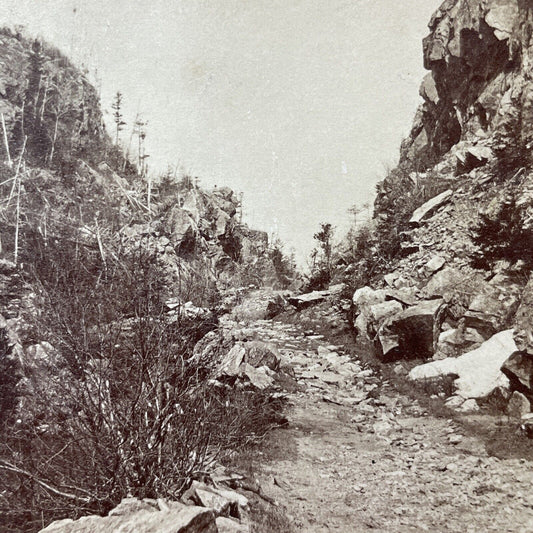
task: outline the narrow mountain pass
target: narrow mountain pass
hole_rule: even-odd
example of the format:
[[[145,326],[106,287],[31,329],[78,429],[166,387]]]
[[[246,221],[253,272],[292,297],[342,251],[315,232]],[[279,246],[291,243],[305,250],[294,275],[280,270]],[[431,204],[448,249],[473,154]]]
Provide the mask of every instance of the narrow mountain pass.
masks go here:
[[[500,459],[489,456],[482,441],[474,435],[470,435],[452,419],[432,416],[417,402],[400,394],[356,357],[346,354],[344,346],[331,344],[327,339],[295,321],[261,320],[241,325],[249,336],[277,344],[282,357],[282,364],[292,368],[300,390],[289,394],[289,428],[276,430],[268,444],[259,480],[264,492],[286,509],[296,531],[313,532],[331,531],[350,532],[369,531],[388,532],[533,532],[533,464],[523,459]]]

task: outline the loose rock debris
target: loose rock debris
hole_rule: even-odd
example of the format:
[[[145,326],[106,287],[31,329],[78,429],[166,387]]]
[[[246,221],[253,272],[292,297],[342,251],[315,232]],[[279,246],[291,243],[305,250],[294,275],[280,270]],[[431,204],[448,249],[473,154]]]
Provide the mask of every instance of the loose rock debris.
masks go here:
[[[476,437],[465,435],[453,420],[429,416],[417,402],[400,395],[361,362],[346,354],[342,346],[335,346],[296,325],[263,319],[245,326],[248,333],[258,339],[278,345],[282,366],[292,365],[301,391],[289,394],[292,407],[289,414],[290,424],[288,429],[277,430],[273,440],[280,449],[275,458],[266,463],[259,478],[263,490],[284,506],[297,531],[382,532],[522,532],[533,531],[533,464],[523,459],[498,459],[487,454],[483,445]]]

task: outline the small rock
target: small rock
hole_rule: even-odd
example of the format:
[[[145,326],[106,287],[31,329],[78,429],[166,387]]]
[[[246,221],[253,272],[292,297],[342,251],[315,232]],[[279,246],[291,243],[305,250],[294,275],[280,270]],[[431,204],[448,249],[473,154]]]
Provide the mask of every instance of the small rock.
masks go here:
[[[455,445],[460,443],[463,439],[464,438],[460,435],[456,434],[453,434],[448,437],[448,439],[449,443]]]
[[[443,256],[436,256],[432,257],[432,258],[425,266],[426,271],[430,272],[428,273],[433,273],[439,270],[444,266],[446,262],[445,258],[441,257]]]
[[[393,371],[396,375],[400,376],[404,376],[407,375],[408,372],[406,368],[400,363],[399,363],[394,366]]]
[[[375,434],[382,436],[386,436],[390,434],[393,430],[394,429],[392,425],[388,422],[384,421],[380,421],[373,424],[373,429]]]
[[[510,417],[522,419],[523,416],[531,412],[531,406],[530,402],[526,396],[518,391],[514,391],[511,397],[507,406],[507,413]]]
[[[459,407],[455,409],[462,412],[472,412],[479,411],[479,406],[476,400],[472,398],[467,400]]]

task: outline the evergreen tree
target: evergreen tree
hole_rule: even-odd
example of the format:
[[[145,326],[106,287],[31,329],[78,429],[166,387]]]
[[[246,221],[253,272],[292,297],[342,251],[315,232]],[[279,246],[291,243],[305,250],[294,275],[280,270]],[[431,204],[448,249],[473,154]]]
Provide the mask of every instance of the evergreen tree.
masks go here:
[[[45,126],[42,120],[43,114],[42,106],[44,105],[44,85],[43,81],[45,72],[44,68],[45,60],[42,50],[42,44],[36,39],[32,45],[32,49],[29,56],[28,84],[24,96],[23,109],[20,119],[20,126],[18,136],[15,132],[15,141],[20,150],[24,136],[28,137],[27,147],[30,157],[41,163],[45,162],[49,149],[50,141],[47,136]]]
[[[115,144],[118,145],[119,141],[120,132],[122,131],[123,127],[127,123],[123,120],[122,109],[122,104],[123,96],[121,92],[117,91],[112,104],[114,123],[115,121]]]

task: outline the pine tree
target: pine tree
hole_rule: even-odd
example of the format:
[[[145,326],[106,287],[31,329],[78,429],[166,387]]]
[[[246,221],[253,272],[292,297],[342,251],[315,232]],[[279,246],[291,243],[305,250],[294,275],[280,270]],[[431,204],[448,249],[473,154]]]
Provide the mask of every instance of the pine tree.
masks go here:
[[[123,120],[122,109],[122,104],[123,96],[121,92],[117,91],[112,104],[113,114],[116,130],[115,140],[115,144],[118,145],[120,132],[122,131],[123,127],[127,123]]]
[[[47,136],[45,127],[42,121],[43,111],[41,108],[44,103],[44,67],[45,59],[42,50],[42,44],[36,39],[32,45],[32,49],[29,56],[29,61],[28,84],[24,95],[23,112],[21,118],[21,139],[16,140],[21,141],[26,135],[28,138],[28,151],[34,159],[40,162],[44,162],[47,158],[50,142]]]
[[[138,152],[137,156],[138,162],[138,171],[141,177],[144,177],[147,173],[147,166],[146,159],[150,156],[146,153],[145,146],[145,141],[147,134],[146,130],[147,122],[143,120],[140,116],[137,116],[134,126],[133,132],[138,138]]]

